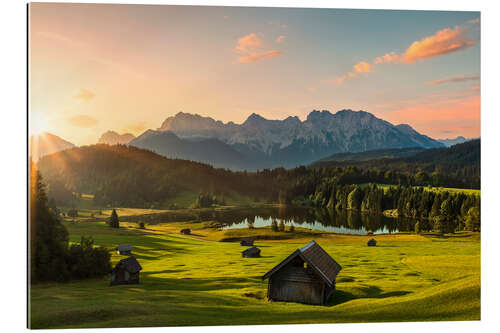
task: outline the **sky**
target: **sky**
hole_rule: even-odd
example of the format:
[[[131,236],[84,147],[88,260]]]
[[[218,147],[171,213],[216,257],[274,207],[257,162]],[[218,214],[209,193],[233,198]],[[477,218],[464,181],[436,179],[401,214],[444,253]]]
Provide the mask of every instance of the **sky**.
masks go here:
[[[139,135],[146,130],[159,128],[165,119],[180,112],[198,114],[226,122],[242,123],[253,112],[271,120],[297,116],[303,121],[313,109],[335,112],[342,109],[363,110],[394,124],[407,123],[420,132],[435,138],[480,137],[480,12],[410,11],[183,6],[31,3],[29,10],[29,102],[31,133],[47,131],[78,145],[96,143],[101,134],[108,130]]]

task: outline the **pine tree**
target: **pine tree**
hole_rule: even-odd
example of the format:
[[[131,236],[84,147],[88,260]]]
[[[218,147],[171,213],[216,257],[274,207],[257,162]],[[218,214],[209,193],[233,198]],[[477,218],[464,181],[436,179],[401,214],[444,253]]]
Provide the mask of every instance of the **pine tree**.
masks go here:
[[[45,188],[41,176],[35,168],[34,164],[30,165],[30,222],[30,228],[29,232],[30,238],[30,274],[31,282],[51,280],[65,280],[69,278],[69,274],[66,263],[67,258],[68,232],[58,219],[49,208]]]
[[[119,228],[119,220],[115,209],[114,208],[110,217],[109,222],[110,227],[115,228]]]

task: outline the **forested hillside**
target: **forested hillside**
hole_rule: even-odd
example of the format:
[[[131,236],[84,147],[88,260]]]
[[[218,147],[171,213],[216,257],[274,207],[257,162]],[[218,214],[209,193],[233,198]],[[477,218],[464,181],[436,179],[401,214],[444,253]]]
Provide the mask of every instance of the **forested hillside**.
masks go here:
[[[202,193],[211,197],[216,196],[221,202],[229,196],[244,196],[254,201],[265,202],[289,202],[298,198],[308,198],[316,193],[318,188],[327,184],[345,185],[370,183],[391,184],[405,186],[437,186],[467,188],[479,188],[478,166],[473,166],[474,154],[461,147],[448,148],[453,151],[429,150],[412,157],[414,161],[399,162],[401,171],[394,171],[383,167],[383,161],[376,161],[381,164],[375,168],[349,166],[321,168],[309,168],[303,167],[287,170],[280,168],[271,170],[267,169],[256,172],[235,172],[224,169],[217,169],[209,165],[183,160],[166,158],[147,150],[121,145],[112,146],[99,144],[62,151],[42,158],[39,162],[39,169],[47,182],[49,196],[55,199],[58,205],[69,205],[74,195],[85,193],[94,194],[94,203],[98,205],[115,205],[125,207],[167,207],[167,202],[173,202],[184,193],[190,193],[193,198]],[[446,168],[446,159],[450,160],[462,155],[463,167],[454,169],[455,175],[446,173],[453,167]],[[430,173],[426,171],[426,165],[435,165],[431,170],[441,170]],[[437,164],[439,155],[442,162]],[[466,175],[459,179],[458,175]],[[422,169],[415,166],[422,165]]]
[[[393,172],[398,172],[409,175],[415,175],[414,183],[423,184],[430,184],[436,186],[447,184],[446,186],[453,187],[480,188],[480,154],[481,150],[480,139],[477,139],[447,148],[441,148],[424,150],[412,156],[396,158],[380,158],[365,160],[345,160],[339,161],[325,159],[317,162],[311,166],[315,168],[324,168],[354,166],[365,170]]]
[[[71,199],[71,192],[94,194],[94,201],[98,204],[108,204],[135,207],[148,207],[154,204],[161,206],[163,202],[186,191],[195,192],[205,192],[221,196],[233,192],[260,197],[264,200],[267,195],[272,195],[274,187],[265,179],[273,176],[261,173],[254,174],[243,172],[232,172],[222,169],[217,169],[205,164],[177,159],[168,159],[152,152],[134,147],[122,145],[112,146],[101,144],[67,150],[42,158],[39,163],[39,169],[48,183],[49,194],[62,204]]]

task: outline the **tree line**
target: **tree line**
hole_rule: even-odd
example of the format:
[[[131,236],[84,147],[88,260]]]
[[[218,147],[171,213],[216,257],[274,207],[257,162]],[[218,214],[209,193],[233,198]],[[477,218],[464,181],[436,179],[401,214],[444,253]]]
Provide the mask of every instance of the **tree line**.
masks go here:
[[[110,254],[104,247],[95,247],[92,239],[83,237],[78,244],[69,244],[68,231],[61,222],[57,208],[49,203],[44,184],[41,176],[32,163],[30,173],[30,209],[29,221],[30,279],[31,283],[42,281],[66,281],[72,279],[89,278],[107,274],[111,271]]]
[[[322,207],[339,210],[343,209],[374,213],[388,212],[393,215],[421,220],[417,227],[418,231],[426,231],[435,230],[445,232],[450,232],[462,230],[480,231],[480,196],[475,194],[453,193],[446,191],[435,192],[423,187],[399,186],[390,186],[385,189],[375,184],[369,184],[365,186],[361,186],[354,184],[340,184],[332,180],[320,183],[311,193],[304,192],[299,196],[297,190],[293,192],[295,196],[291,200],[292,204],[299,205]],[[279,195],[288,199],[288,194],[283,192]]]

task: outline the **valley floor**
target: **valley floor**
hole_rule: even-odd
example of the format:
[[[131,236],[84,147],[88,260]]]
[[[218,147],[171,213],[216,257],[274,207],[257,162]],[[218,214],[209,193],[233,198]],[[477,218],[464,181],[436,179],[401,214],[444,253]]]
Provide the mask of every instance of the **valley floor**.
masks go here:
[[[240,234],[235,236],[201,224],[191,225],[193,236],[181,236],[177,232],[188,223],[169,223],[152,226],[145,230],[138,229],[135,224],[123,224],[120,229],[112,229],[102,222],[65,223],[73,242],[79,241],[81,235],[92,236],[97,244],[112,249],[119,244],[131,244],[142,267],[140,284],[109,287],[109,277],[65,283],[47,283],[32,285],[30,297],[31,328],[67,328],[214,325],[273,324],[363,322],[462,320],[480,320],[480,242],[478,233],[461,233],[447,236],[406,234],[396,235],[377,235],[377,247],[366,247],[367,236],[355,236],[313,233],[298,229],[293,236],[278,240],[258,239],[255,244],[262,250],[260,258],[242,258],[241,251],[245,249],[236,242],[218,242],[209,240],[221,240],[220,234],[227,238],[245,236],[245,230],[232,231]],[[292,252],[313,239],[317,241],[343,268],[337,277],[337,289],[327,306],[315,306],[292,303],[268,302],[266,298],[267,282],[260,279],[263,275]],[[125,257],[113,253],[112,260],[113,264]],[[250,232],[268,234],[270,230],[261,229]]]

